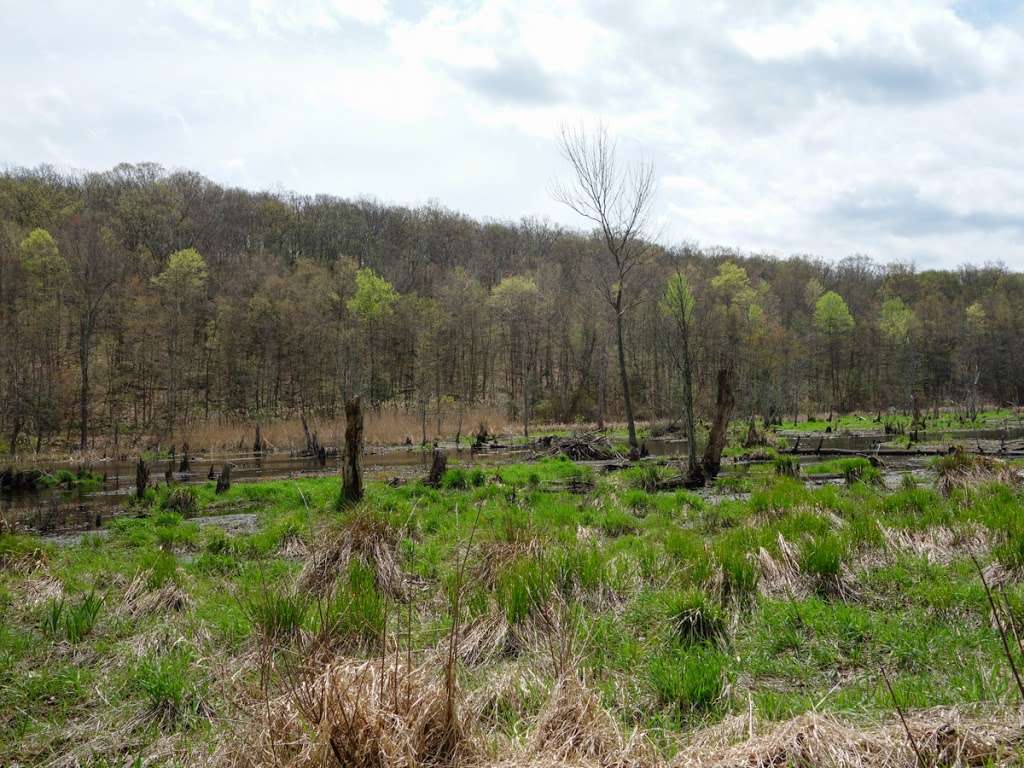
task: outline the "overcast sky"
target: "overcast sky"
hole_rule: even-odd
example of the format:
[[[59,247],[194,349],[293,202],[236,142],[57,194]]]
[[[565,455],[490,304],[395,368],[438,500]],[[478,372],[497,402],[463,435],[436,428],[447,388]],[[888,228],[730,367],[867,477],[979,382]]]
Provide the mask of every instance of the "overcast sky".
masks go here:
[[[123,161],[155,161],[169,167],[194,169],[219,182],[252,188],[371,197],[413,205],[432,200],[479,217],[512,218],[533,214],[581,227],[547,192],[562,167],[554,140],[560,123],[604,119],[626,153],[642,151],[657,165],[660,238],[777,253],[810,253],[832,258],[863,252],[880,261],[913,261],[920,268],[997,261],[1024,270],[1024,8],[1020,2],[738,0],[734,2],[495,0],[453,3],[410,0],[101,0],[0,0],[0,164],[105,169]]]

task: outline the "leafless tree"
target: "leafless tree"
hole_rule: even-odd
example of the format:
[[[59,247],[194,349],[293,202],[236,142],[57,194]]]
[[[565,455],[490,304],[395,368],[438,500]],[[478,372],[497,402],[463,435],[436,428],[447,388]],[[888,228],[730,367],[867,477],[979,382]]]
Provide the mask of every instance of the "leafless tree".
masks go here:
[[[563,126],[559,139],[560,148],[571,169],[570,180],[555,184],[553,197],[596,225],[607,255],[610,269],[602,283],[602,292],[615,315],[618,359],[630,447],[634,451],[638,446],[625,354],[623,326],[625,314],[639,302],[628,290],[630,277],[647,257],[651,247],[647,232],[655,190],[654,165],[643,159],[623,165],[619,163],[616,143],[602,123],[591,129]]]

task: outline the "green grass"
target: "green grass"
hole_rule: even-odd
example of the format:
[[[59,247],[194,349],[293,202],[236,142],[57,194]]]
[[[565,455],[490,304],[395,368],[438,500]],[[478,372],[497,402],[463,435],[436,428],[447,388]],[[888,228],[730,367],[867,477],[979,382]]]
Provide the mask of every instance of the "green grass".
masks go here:
[[[227,738],[237,714],[232,698],[265,685],[281,695],[299,654],[312,652],[378,662],[381,648],[412,647],[417,660],[444,645],[459,596],[464,627],[508,626],[456,674],[469,695],[487,698],[480,717],[504,737],[527,738],[551,686],[552,623],[560,616],[581,674],[623,728],[653,732],[667,756],[690,729],[735,714],[781,719],[814,709],[843,715],[890,717],[893,707],[876,674],[884,664],[904,707],[1010,706],[1016,694],[976,571],[957,535],[982,540],[981,566],[999,563],[1010,570],[1002,590],[1012,615],[1024,628],[1024,498],[1019,490],[991,484],[942,497],[925,478],[892,491],[860,482],[814,486],[767,465],[736,473],[730,482],[702,494],[657,491],[658,481],[674,471],[653,464],[616,473],[595,473],[562,458],[486,469],[451,468],[439,486],[370,484],[363,504],[338,512],[338,478],[313,478],[237,485],[219,498],[209,484],[191,487],[187,499],[159,489],[129,516],[108,523],[108,534],[62,548],[26,536],[0,535],[0,754],[24,765],[40,762],[40,745],[66,750],[65,737],[98,718],[111,732],[130,726],[136,755],[166,736],[197,747]],[[358,527],[369,532],[365,547],[332,565],[331,583],[317,595],[300,588],[299,572],[325,540]],[[802,583],[795,593],[786,593],[763,569],[763,553],[780,558],[780,536],[795,552]],[[125,592],[141,573],[147,598],[187,594],[187,606],[130,611]],[[257,515],[257,530],[239,535],[191,519],[241,509]],[[950,543],[932,561],[887,542],[887,537]],[[377,558],[391,558],[406,582],[403,594],[389,593],[379,580]],[[865,462],[844,460],[810,465],[808,476],[866,469]],[[519,668],[536,673],[499,691],[496,684]],[[586,479],[584,493],[569,493],[564,480]],[[95,755],[94,764],[117,764],[122,755]]]

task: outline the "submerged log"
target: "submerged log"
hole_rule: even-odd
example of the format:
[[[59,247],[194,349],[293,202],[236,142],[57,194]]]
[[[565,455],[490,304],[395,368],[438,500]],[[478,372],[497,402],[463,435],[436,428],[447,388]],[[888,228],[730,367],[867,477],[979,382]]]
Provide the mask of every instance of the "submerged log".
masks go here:
[[[350,502],[356,502],[362,499],[364,494],[361,461],[363,449],[363,417],[360,398],[356,397],[345,402],[346,423],[345,434],[345,455],[343,463],[343,482],[342,495],[344,500]]]

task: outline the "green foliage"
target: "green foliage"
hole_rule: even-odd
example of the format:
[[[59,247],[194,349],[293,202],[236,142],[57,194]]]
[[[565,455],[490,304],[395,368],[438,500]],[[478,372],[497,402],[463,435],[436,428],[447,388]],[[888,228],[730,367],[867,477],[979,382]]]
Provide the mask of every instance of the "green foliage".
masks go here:
[[[287,640],[295,636],[300,630],[307,615],[311,602],[308,595],[279,584],[270,584],[261,578],[259,583],[245,591],[238,600],[252,627],[266,640],[278,641]]]
[[[832,534],[821,536],[805,540],[800,553],[800,568],[804,573],[822,579],[833,578],[839,575],[846,552],[845,544],[840,537]]]
[[[725,622],[720,608],[712,602],[703,591],[692,589],[670,595],[667,602],[667,614],[674,636],[685,645],[705,644],[718,645],[725,642]]]
[[[496,589],[496,598],[499,606],[503,609],[510,624],[515,624],[523,620],[547,600],[554,586],[553,570],[547,561],[532,557],[517,559],[502,572],[498,579]]]
[[[172,253],[164,270],[151,281],[167,297],[170,302],[181,306],[205,289],[208,276],[205,260],[194,248],[188,248]]]
[[[27,275],[32,289],[39,294],[53,294],[60,290],[67,282],[70,272],[67,262],[60,254],[56,243],[50,233],[44,229],[39,228],[32,230],[20,243],[21,265]]]
[[[798,477],[800,473],[800,462],[796,457],[789,455],[779,455],[774,458],[773,463],[773,468],[776,475],[787,477]]]
[[[140,661],[134,672],[132,684],[142,695],[147,704],[150,715],[165,726],[183,725],[187,727],[195,722],[205,709],[206,688],[201,679],[193,652],[186,646],[177,645],[164,654],[151,654]]]
[[[398,298],[398,294],[389,282],[376,274],[368,266],[358,270],[355,277],[356,287],[355,293],[346,304],[348,311],[364,323],[380,320],[390,315]]]
[[[884,338],[894,345],[903,345],[908,343],[915,318],[913,311],[905,305],[900,298],[890,298],[883,303],[879,320],[879,328]]]
[[[63,621],[64,635],[68,642],[75,644],[80,642],[91,634],[97,622],[105,597],[97,594],[95,590],[91,590],[70,606],[64,606],[61,600],[62,609],[51,606],[47,608],[46,629],[55,635],[57,623],[63,613]]]
[[[173,489],[166,499],[163,502],[163,509],[177,514],[184,518],[194,517],[198,512],[198,500],[197,495],[194,489],[187,486],[182,486]]]
[[[683,322],[688,323],[692,321],[695,301],[689,282],[683,274],[677,273],[669,278],[665,292],[659,303],[659,309],[664,316],[678,318]]]
[[[840,295],[832,290],[819,297],[815,305],[814,318],[815,327],[822,333],[831,338],[847,334],[853,330],[855,323],[846,303]]]
[[[352,560],[349,565],[346,574],[332,595],[322,620],[321,628],[330,637],[346,646],[369,647],[383,637],[386,617],[385,599],[378,591],[373,570],[359,560]]]
[[[685,715],[700,713],[711,709],[721,700],[725,687],[726,658],[719,651],[702,647],[695,647],[685,650],[674,650],[654,657],[650,662],[648,671],[651,684],[660,702],[673,708]]]

